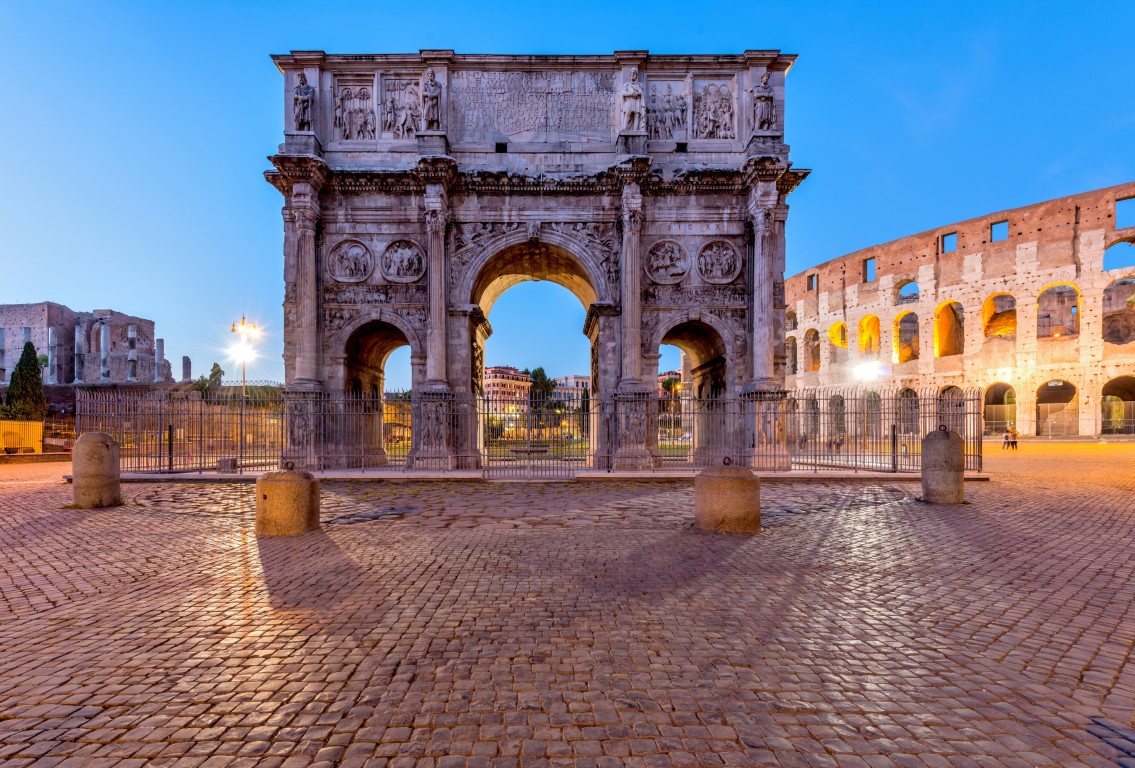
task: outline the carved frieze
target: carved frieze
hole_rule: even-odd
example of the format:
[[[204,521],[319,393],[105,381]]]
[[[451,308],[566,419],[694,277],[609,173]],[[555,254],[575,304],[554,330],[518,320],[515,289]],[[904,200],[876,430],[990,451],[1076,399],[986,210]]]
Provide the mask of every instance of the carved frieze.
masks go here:
[[[715,80],[695,81],[693,128],[693,139],[736,139],[734,99],[731,79]]]
[[[746,306],[746,292],[744,286],[724,285],[707,285],[701,286],[679,285],[649,285],[642,288],[642,306],[663,307],[728,306]]]
[[[455,250],[461,250],[472,245],[479,245],[490,239],[514,232],[522,227],[519,223],[483,222],[476,223],[457,223],[454,227],[453,233]]]
[[[684,80],[656,80],[652,78],[649,87],[649,99],[647,105],[647,125],[648,137],[652,139],[683,141],[687,139],[688,125],[688,99],[685,92],[686,85]]]
[[[684,248],[674,240],[661,240],[651,246],[643,263],[647,276],[656,283],[663,284],[675,284],[681,281],[689,271],[690,265],[690,259]]]
[[[612,73],[587,71],[545,71],[513,72],[461,70],[452,73],[449,96],[451,123],[448,132],[452,141],[479,143],[497,141],[538,142],[589,138],[593,140],[612,141],[615,87]]]
[[[382,138],[387,139],[414,139],[422,121],[422,103],[417,80],[404,77],[385,77],[382,82],[383,93],[382,98]]]
[[[336,137],[341,140],[370,140],[376,138],[376,120],[371,88],[367,83],[371,78],[367,78],[367,82],[354,79],[339,80],[335,101],[333,125]]]
[[[418,281],[425,273],[426,263],[423,250],[414,242],[406,239],[400,239],[389,244],[384,251],[381,260],[382,275],[388,280],[395,283],[409,283]]]
[[[365,281],[371,274],[373,267],[373,260],[368,248],[357,240],[344,240],[335,245],[328,256],[328,272],[334,280],[346,283],[356,283]]]
[[[734,246],[725,240],[714,240],[707,243],[700,249],[697,260],[698,272],[705,282],[713,284],[727,284],[733,281],[739,275],[741,268],[741,258]]]
[[[323,299],[325,304],[394,304],[425,304],[428,300],[428,288],[423,284],[341,284],[329,283],[323,285]]]

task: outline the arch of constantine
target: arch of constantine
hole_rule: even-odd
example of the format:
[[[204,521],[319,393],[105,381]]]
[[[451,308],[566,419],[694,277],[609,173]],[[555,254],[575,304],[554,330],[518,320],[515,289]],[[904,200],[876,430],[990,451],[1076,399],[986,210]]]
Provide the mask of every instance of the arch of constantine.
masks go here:
[[[1023,434],[1044,436],[1135,434],[1135,260],[1135,246],[1135,221],[1116,223],[1120,205],[1135,205],[1135,182],[970,219],[862,250],[816,266],[788,279],[785,333],[788,389],[876,382],[887,387],[942,391],[948,388],[980,388],[984,393],[986,431],[994,434],[1013,426]]]
[[[491,307],[504,290],[524,280],[551,280],[570,290],[588,310],[583,331],[591,343],[591,397],[605,405],[602,428],[591,429],[592,458],[618,468],[644,468],[658,458],[646,401],[655,392],[659,343],[675,344],[688,355],[698,396],[747,399],[754,404],[750,440],[777,440],[776,430],[759,429],[761,404],[784,399],[784,272],[786,197],[808,173],[792,168],[784,138],[784,78],[796,57],[775,51],[748,51],[740,55],[653,55],[641,50],[598,56],[459,55],[447,49],[402,55],[333,55],[300,50],[273,57],[284,79],[285,138],[265,177],[284,195],[285,364],[290,459],[302,466],[324,466],[348,426],[328,411],[328,399],[382,401],[385,361],[398,346],[410,347],[414,403],[410,467],[476,468],[484,438],[476,418]],[[383,459],[381,422],[373,446],[376,462]]]

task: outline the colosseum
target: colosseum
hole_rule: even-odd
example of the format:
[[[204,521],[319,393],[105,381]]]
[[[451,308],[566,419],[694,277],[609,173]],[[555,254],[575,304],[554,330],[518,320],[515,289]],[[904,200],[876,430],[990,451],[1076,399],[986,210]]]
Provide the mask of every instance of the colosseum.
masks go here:
[[[1049,436],[1135,434],[1135,181],[1121,185],[982,216],[851,253],[795,275],[786,281],[786,381],[789,389],[863,384],[943,393],[951,388],[979,388],[984,394],[985,430],[994,435],[1012,426],[1023,435]]]

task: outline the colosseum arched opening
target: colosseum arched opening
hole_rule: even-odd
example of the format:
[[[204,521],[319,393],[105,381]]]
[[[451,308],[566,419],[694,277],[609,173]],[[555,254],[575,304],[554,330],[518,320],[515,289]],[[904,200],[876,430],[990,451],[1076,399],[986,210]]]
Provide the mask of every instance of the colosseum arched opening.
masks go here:
[[[1104,341],[1111,344],[1123,345],[1135,341],[1135,277],[1129,277],[1112,282],[1103,292],[1103,335]]]
[[[790,376],[798,374],[798,349],[796,337],[788,337],[786,340],[785,352],[786,356],[786,375]]]
[[[872,360],[879,359],[881,331],[879,318],[875,315],[867,315],[861,319],[858,325],[858,350],[860,355]]]
[[[829,365],[836,365],[846,363],[848,358],[848,332],[847,325],[843,322],[836,322],[830,327],[828,335],[830,344]]]
[[[918,360],[920,355],[919,320],[917,314],[913,312],[905,312],[897,316],[894,322],[894,363],[901,364]]]
[[[1103,259],[1103,271],[1126,270],[1135,269],[1135,238],[1126,238],[1113,243],[1105,249]]]
[[[992,294],[983,302],[982,315],[984,336],[988,339],[1004,339],[1015,340],[1017,331],[1017,317],[1016,300],[1011,294],[1005,293]]]
[[[804,372],[819,372],[821,361],[821,356],[819,332],[815,329],[810,329],[805,332],[803,347],[803,360]]]
[[[897,305],[913,304],[918,302],[920,294],[918,282],[911,280],[904,280],[899,282],[896,289],[895,302],[893,302]]]
[[[797,314],[791,310],[785,312],[785,329],[790,332],[798,330],[798,325]]]
[[[1063,380],[1051,380],[1038,387],[1036,395],[1036,435],[1046,437],[1070,436],[1079,434],[1078,415],[1077,388],[1070,382]]]
[[[1107,382],[1102,389],[1101,414],[1101,433],[1106,434],[1135,434],[1135,376],[1120,376]]]
[[[984,410],[985,434],[996,435],[1001,434],[1008,429],[1016,428],[1016,393],[1012,386],[1002,381],[991,385],[986,389],[984,397]]]
[[[1037,307],[1037,338],[1059,338],[1073,336],[1079,334],[1079,291],[1074,285],[1063,283],[1050,286],[1039,295]]]
[[[962,305],[956,301],[948,301],[942,303],[936,310],[934,319],[935,345],[935,356],[940,358],[964,354],[964,311]]]

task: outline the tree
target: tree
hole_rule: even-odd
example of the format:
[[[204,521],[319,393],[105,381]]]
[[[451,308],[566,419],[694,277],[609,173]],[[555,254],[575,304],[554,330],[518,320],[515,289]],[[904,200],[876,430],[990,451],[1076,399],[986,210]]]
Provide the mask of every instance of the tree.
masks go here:
[[[32,421],[41,421],[46,418],[48,409],[38,357],[34,345],[28,341],[24,346],[21,356],[13,372],[7,396],[7,411],[10,418]]]
[[[208,376],[202,376],[193,382],[192,386],[203,395],[209,391],[221,385],[225,373],[218,363],[214,362]]]
[[[546,402],[550,400],[555,389],[555,382],[547,376],[545,371],[542,367],[538,367],[531,371],[531,379],[530,400],[540,402]]]

